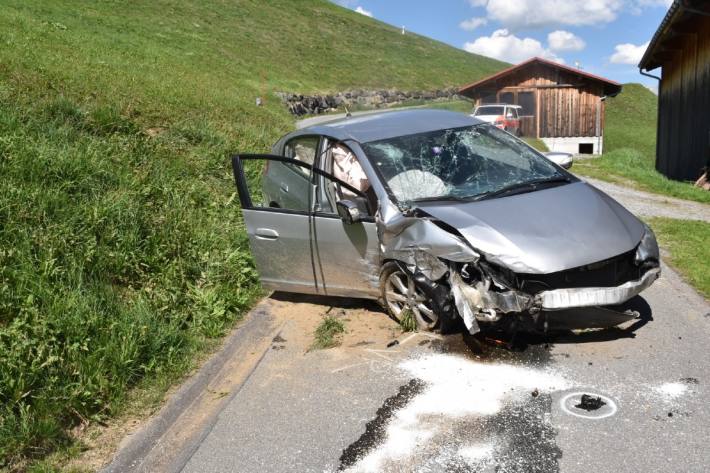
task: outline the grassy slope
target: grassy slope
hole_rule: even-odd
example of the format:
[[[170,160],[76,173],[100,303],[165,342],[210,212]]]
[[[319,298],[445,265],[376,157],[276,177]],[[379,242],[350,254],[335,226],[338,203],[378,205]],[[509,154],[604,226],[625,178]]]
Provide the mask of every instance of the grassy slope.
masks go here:
[[[663,218],[652,218],[649,222],[657,236],[661,245],[670,251],[669,263],[681,272],[686,279],[705,297],[710,299],[710,265],[706,262],[710,261],[710,224],[706,222],[692,221]]]
[[[597,159],[575,163],[574,172],[614,182],[628,182],[642,189],[675,197],[710,203],[710,193],[693,187],[687,183],[669,180],[655,170],[655,158],[657,97],[641,84],[625,84],[622,93],[614,98],[607,99],[604,145],[605,149],[604,155]]]
[[[247,308],[258,292],[231,179],[227,156],[236,150],[264,151],[293,121],[273,96],[274,91],[323,92],[362,87],[396,87],[404,89],[430,89],[469,82],[501,68],[503,63],[471,55],[417,35],[401,35],[398,30],[323,0],[222,1],[88,2],[9,0],[0,5],[0,219],[0,466],[22,467],[23,461],[39,458],[72,442],[67,429],[82,422],[116,414],[130,389],[145,379],[178,379],[209,339],[219,336]],[[264,93],[266,105],[256,109],[253,98]]]

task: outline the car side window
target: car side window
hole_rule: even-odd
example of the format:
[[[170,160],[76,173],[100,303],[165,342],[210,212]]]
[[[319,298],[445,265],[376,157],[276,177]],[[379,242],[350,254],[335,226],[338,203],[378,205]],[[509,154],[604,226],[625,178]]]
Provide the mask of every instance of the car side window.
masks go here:
[[[315,192],[327,189],[336,189],[363,200],[366,196],[360,189],[347,182],[341,182],[329,173],[315,167],[312,172],[319,184],[315,187],[308,177],[311,173],[311,166],[296,159],[270,155],[243,155],[233,157],[233,166],[241,203],[245,209],[264,209],[308,213],[312,209],[319,213],[337,213],[327,200],[320,201]],[[369,210],[363,206],[363,212]]]
[[[351,186],[358,191],[363,193],[368,197],[364,199],[356,194],[331,180],[323,178],[323,185],[318,198],[319,210],[324,213],[337,213],[335,203],[341,200],[353,200],[362,207],[361,211],[370,213],[373,206],[372,202],[375,198],[368,179],[356,155],[344,143],[333,143],[328,146],[323,165],[324,170],[343,182]]]
[[[305,136],[303,137],[297,137],[286,143],[284,150],[284,156],[290,158],[298,160],[312,166],[314,163],[317,152],[319,141],[319,137],[315,136]],[[298,166],[291,167],[307,177],[309,176],[309,171],[307,168]]]

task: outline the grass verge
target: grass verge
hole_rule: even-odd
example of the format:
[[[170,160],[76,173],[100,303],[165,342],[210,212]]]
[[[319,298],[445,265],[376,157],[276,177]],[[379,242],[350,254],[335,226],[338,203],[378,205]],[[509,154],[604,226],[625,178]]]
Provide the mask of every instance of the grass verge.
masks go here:
[[[656,171],[654,167],[649,165],[646,159],[639,150],[628,148],[623,148],[606,153],[600,157],[575,161],[573,171],[579,174],[598,179],[630,186],[642,190],[672,197],[706,203],[710,203],[710,192],[695,187],[690,183],[671,180]]]
[[[682,274],[687,281],[703,295],[706,299],[710,299],[710,249],[710,223],[697,221],[662,218],[654,218],[648,220],[658,239],[661,246],[668,250],[670,257],[668,262]]]
[[[545,152],[549,151],[549,149],[546,145],[541,139],[529,137],[522,137],[521,139],[527,143],[529,145],[537,150],[541,152]]]
[[[325,316],[314,332],[314,341],[310,349],[313,350],[325,349],[335,347],[340,345],[340,339],[339,335],[345,332],[345,323],[340,319],[329,315]]]

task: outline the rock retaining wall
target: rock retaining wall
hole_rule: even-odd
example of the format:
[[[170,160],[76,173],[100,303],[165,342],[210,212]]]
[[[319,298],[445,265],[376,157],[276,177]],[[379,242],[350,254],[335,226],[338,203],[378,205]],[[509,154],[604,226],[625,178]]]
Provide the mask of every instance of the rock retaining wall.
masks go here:
[[[276,94],[286,104],[293,115],[300,116],[311,114],[318,114],[341,110],[345,107],[378,108],[392,106],[411,101],[442,101],[462,99],[457,93],[457,89],[450,88],[431,91],[418,91],[410,92],[395,90],[355,90],[328,95],[304,95],[280,92]]]

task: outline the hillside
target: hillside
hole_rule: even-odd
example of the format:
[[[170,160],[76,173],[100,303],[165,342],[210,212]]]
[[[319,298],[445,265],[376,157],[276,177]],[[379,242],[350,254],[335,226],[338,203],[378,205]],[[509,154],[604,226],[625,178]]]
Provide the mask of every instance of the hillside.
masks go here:
[[[259,292],[232,184],[228,155],[238,150],[263,151],[294,122],[272,93],[280,91],[313,93],[355,88],[431,89],[461,84],[498,70],[504,65],[386,25],[323,0],[219,1],[90,2],[7,0],[0,7],[0,251],[0,469],[20,470],[56,451],[72,451],[72,428],[114,416],[125,405],[126,395],[135,386],[156,385],[166,387],[190,369],[196,354],[207,347],[249,307]],[[263,108],[253,105],[257,94],[266,96]]]
[[[605,113],[605,131],[604,142],[605,152],[609,152],[624,148],[632,148],[638,150],[647,161],[654,162],[655,156],[657,109],[658,100],[656,95],[641,84],[635,83],[624,84],[622,93],[615,97],[607,99]]]

